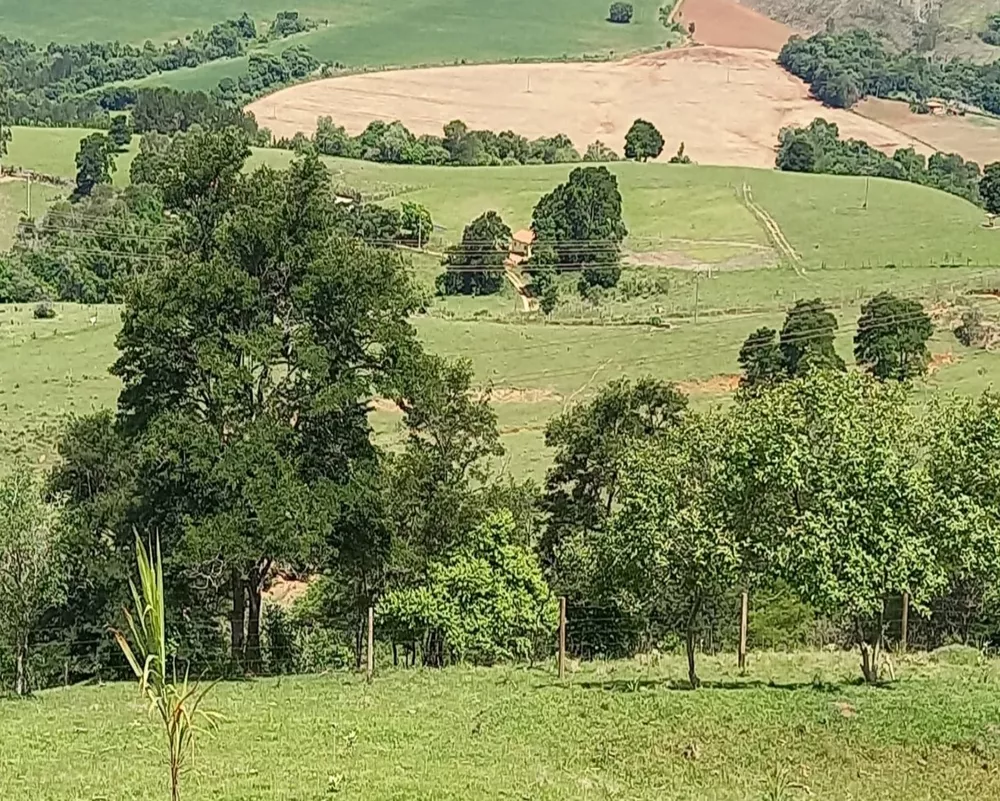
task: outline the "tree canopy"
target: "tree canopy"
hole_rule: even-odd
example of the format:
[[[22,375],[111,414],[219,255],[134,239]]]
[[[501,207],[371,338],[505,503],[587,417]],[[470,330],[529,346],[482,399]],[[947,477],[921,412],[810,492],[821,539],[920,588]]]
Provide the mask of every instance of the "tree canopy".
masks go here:
[[[895,297],[887,292],[883,292],[871,299],[862,306],[856,334],[854,351],[857,363],[881,380],[893,379],[903,381],[925,374],[930,355],[927,344],[934,330],[931,319],[916,300]]]
[[[651,158],[655,159],[662,153],[664,146],[664,140],[662,136],[652,123],[642,119],[636,119],[626,134],[624,154],[626,158],[641,161],[645,161]]]
[[[460,243],[450,248],[443,261],[445,272],[438,276],[438,290],[443,294],[483,295],[497,293],[502,287],[504,266],[511,240],[511,231],[497,212],[491,210],[482,214],[465,227]]]
[[[536,236],[535,251],[528,268],[534,270],[579,270],[587,285],[609,287],[616,285],[620,276],[620,249],[627,230],[622,218],[622,200],[616,176],[605,167],[575,167],[567,181],[542,197],[536,205],[533,213],[532,228]]]

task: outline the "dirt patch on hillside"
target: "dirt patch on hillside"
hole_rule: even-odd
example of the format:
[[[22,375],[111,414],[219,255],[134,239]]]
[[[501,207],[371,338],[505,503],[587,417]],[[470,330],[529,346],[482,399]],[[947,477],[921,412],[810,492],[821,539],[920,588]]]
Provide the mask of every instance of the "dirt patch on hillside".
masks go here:
[[[930,376],[944,367],[957,363],[961,359],[951,351],[932,354],[927,371]]]
[[[911,112],[906,102],[867,98],[856,105],[855,112],[861,116],[894,129],[904,135],[923,142],[927,147],[944,152],[955,152],[982,165],[1000,160],[1000,120],[977,115],[917,114]]]
[[[706,394],[718,395],[734,392],[739,388],[740,380],[740,375],[720,375],[703,380],[679,382],[676,386],[684,393],[693,395]]]
[[[564,399],[560,394],[548,389],[526,389],[506,387],[497,387],[492,390],[491,399],[492,403],[528,403],[559,402]]]
[[[918,142],[880,123],[842,110],[827,109],[810,97],[805,84],[776,65],[772,52],[703,46],[660,52],[613,63],[562,63],[464,66],[361,74],[317,81],[290,87],[248,106],[260,122],[279,136],[290,137],[299,130],[312,134],[319,116],[329,115],[355,135],[375,119],[403,121],[415,134],[441,134],[443,125],[459,117],[473,129],[512,130],[530,138],[566,133],[580,150],[598,138],[621,153],[625,132],[638,116],[652,121],[668,140],[662,158],[666,160],[683,140],[687,152],[697,163],[772,168],[778,131],[786,125],[806,125],[819,115],[839,125],[843,136],[859,138],[887,151],[909,144],[926,151]]]
[[[691,22],[695,23],[694,41],[700,44],[725,47],[758,49],[778,52],[796,30],[734,0],[682,0],[674,19],[686,28]]]

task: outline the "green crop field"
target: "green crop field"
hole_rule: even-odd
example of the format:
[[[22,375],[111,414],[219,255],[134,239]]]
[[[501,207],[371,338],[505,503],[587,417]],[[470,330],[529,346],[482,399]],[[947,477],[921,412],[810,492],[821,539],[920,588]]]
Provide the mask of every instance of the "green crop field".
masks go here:
[[[506,668],[387,671],[369,685],[349,673],[218,684],[204,705],[223,714],[218,732],[202,738],[182,786],[187,801],[311,801],[328,798],[577,801],[584,799],[675,799],[679,801],[770,799],[988,800],[1000,795],[1000,667],[994,662],[959,667],[933,655],[896,660],[900,680],[880,689],[858,686],[853,654],[752,654],[749,675],[739,676],[733,656],[704,657],[705,687],[688,692],[680,657],[663,657],[655,668],[628,662],[587,664],[560,683],[551,670]],[[118,800],[164,797],[161,736],[132,685],[112,685],[45,691],[32,703],[0,702],[0,798],[54,801],[76,798]]]
[[[612,165],[620,181],[629,236],[623,286],[656,277],[656,291],[616,292],[595,305],[578,297],[572,277],[563,278],[562,303],[549,321],[524,313],[511,290],[492,297],[435,299],[415,324],[422,339],[435,353],[470,358],[480,381],[497,387],[496,407],[512,473],[541,477],[550,459],[541,435],[548,417],[615,377],[650,374],[681,382],[695,403],[717,402],[732,390],[740,343],[760,325],[780,326],[784,310],[799,298],[820,296],[832,304],[842,325],[838,345],[849,362],[860,302],[883,289],[937,303],[1000,285],[1000,247],[1000,230],[985,229],[981,210],[953,196],[903,182],[852,178],[730,168],[627,163]],[[0,309],[0,429],[0,452],[48,460],[64,415],[113,404],[119,387],[106,370],[113,360],[118,310],[64,306],[53,321],[34,320],[28,307]],[[427,205],[439,227],[425,253],[413,257],[417,277],[429,292],[440,268],[440,251],[460,238],[463,225],[487,209],[497,209],[513,229],[529,225],[537,198],[567,176],[570,165],[481,168],[405,167],[328,158],[333,180],[396,204],[410,199]],[[995,353],[963,349],[944,326],[931,344],[943,362],[921,387],[950,387],[972,393],[989,384],[999,365]],[[81,130],[15,129],[9,162],[70,177]],[[754,200],[773,217],[801,259],[793,266],[780,260],[760,223],[739,198],[744,182],[752,186]],[[282,150],[257,150],[250,163],[285,166],[293,156]],[[400,418],[380,411],[375,420],[378,435],[392,442]],[[9,239],[17,222],[19,184],[11,184],[13,214],[3,215]],[[117,181],[124,183],[136,143],[118,159]]]
[[[630,25],[617,25],[607,22],[608,0],[554,0],[541,4],[525,0],[483,5],[466,0],[381,0],[361,3],[338,0],[322,3],[292,4],[301,14],[321,22],[319,27],[300,36],[267,44],[268,51],[279,52],[292,44],[305,44],[319,61],[357,67],[406,66],[464,61],[493,61],[520,58],[548,59],[569,56],[620,54],[663,44],[668,35],[658,19],[659,0],[633,0],[635,15]],[[248,11],[260,27],[290,4],[271,0],[230,1],[208,4],[184,0],[130,3],[125,14],[107,0],[47,0],[43,3],[25,3],[14,0],[0,0],[0,17],[4,22],[4,32],[41,42],[58,41],[116,40],[139,43],[177,38]],[[190,89],[212,89],[222,77],[239,75],[246,70],[246,58],[208,64],[147,79],[146,83]]]

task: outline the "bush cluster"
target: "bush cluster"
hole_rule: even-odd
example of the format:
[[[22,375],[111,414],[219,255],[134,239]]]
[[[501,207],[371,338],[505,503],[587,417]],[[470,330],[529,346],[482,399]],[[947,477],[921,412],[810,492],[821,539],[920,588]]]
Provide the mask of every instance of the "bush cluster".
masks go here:
[[[938,98],[970,104],[992,113],[1000,113],[1000,61],[981,65],[959,59],[936,61],[911,51],[897,53],[890,49],[881,35],[867,30],[855,29],[839,33],[820,33],[805,39],[794,35],[779,53],[778,64],[809,83],[814,96],[830,107],[850,108],[865,96],[919,100]]]
[[[928,159],[911,148],[900,148],[890,157],[861,140],[852,139],[844,140],[840,139],[837,125],[818,118],[804,128],[788,127],[780,132],[776,166],[783,171],[868,176],[913,182],[951,193],[977,204],[981,202],[979,187],[981,173],[978,163],[964,160],[959,154],[934,153]]]
[[[365,160],[385,163],[464,166],[491,166],[580,162],[582,157],[564,133],[532,140],[508,130],[498,133],[486,130],[470,130],[464,122],[456,120],[444,125],[443,136],[415,135],[400,121],[373,120],[358,136],[351,136],[343,126],[336,125],[330,117],[320,117],[313,138],[300,133],[290,139],[282,138],[275,141],[274,146],[299,151],[311,146],[322,155]],[[588,159],[614,160],[614,154],[599,141],[588,148]]]

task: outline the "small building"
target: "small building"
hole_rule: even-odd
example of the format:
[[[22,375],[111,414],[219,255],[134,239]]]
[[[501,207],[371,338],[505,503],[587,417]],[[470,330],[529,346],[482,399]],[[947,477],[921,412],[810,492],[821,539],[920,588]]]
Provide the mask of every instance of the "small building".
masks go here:
[[[511,256],[521,256],[520,261],[526,260],[531,257],[532,246],[535,240],[535,235],[533,231],[529,229],[522,229],[513,233],[510,249]]]

